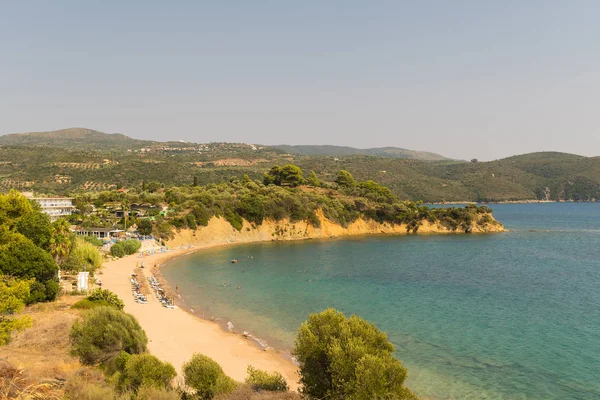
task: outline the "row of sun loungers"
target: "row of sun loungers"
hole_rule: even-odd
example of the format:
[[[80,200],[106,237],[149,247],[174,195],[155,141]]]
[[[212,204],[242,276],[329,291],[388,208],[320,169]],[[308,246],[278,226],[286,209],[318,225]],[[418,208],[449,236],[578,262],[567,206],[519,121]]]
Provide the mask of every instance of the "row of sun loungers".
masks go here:
[[[172,301],[166,297],[165,292],[160,286],[159,282],[152,276],[147,278],[149,282],[149,283],[154,291],[158,300],[160,301],[163,306],[172,309],[176,308],[175,307]]]
[[[143,304],[147,304],[148,302],[146,296],[141,293],[140,290],[140,285],[135,274],[130,275],[130,281],[132,289],[132,293],[137,303]]]

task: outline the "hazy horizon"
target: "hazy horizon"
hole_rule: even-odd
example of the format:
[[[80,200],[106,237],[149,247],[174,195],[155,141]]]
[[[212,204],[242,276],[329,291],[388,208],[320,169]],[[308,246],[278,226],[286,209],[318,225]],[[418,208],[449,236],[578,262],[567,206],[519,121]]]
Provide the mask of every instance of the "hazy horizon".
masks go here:
[[[50,2],[32,0],[4,5],[0,21],[0,42],[5,56],[0,66],[0,134],[56,130],[76,126],[143,139],[203,142],[241,142],[271,145],[334,145],[360,148],[395,147],[437,153],[451,158],[488,160],[537,151],[558,151],[590,156],[600,156],[599,116],[594,107],[600,102],[600,27],[595,21],[600,5],[590,0],[568,2],[535,0],[519,3],[469,1],[443,2],[347,1],[287,3],[270,2],[160,3],[138,1],[90,3],[65,0]]]

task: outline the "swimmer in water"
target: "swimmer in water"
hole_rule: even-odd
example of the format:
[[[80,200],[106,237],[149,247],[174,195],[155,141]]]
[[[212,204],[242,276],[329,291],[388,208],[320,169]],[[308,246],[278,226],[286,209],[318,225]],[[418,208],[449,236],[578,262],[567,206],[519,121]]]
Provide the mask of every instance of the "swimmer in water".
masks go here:
[[[241,289],[241,286],[237,286],[237,289]]]

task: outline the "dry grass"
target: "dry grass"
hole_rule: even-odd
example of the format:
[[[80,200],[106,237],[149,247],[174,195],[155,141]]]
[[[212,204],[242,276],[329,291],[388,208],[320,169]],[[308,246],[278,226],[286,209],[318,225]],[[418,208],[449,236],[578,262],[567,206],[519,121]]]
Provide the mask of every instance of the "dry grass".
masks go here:
[[[78,360],[69,355],[69,335],[71,327],[79,313],[69,310],[70,305],[79,300],[80,297],[63,296],[55,302],[37,304],[26,309],[25,313],[30,316],[33,322],[32,327],[13,337],[12,341],[6,346],[0,347],[0,359],[3,363],[3,369],[6,374],[5,382],[11,375],[14,382],[25,382],[12,385],[13,388],[19,387],[23,389],[27,386],[36,387],[50,383],[63,382],[70,378],[80,367]],[[36,399],[31,394],[29,398]],[[50,399],[53,397],[40,397]]]
[[[24,372],[23,369],[14,367],[6,361],[0,361],[0,399],[30,400],[47,399],[47,400],[62,399],[64,381],[60,380],[41,380],[29,378]]]
[[[298,393],[294,392],[256,392],[248,385],[240,385],[233,393],[226,395],[221,395],[216,397],[215,400],[301,400],[302,398]]]

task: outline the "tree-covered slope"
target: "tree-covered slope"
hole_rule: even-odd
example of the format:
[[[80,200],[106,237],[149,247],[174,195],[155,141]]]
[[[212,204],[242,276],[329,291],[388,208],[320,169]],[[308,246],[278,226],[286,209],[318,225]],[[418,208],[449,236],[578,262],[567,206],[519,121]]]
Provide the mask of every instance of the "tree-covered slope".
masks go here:
[[[361,149],[344,146],[322,145],[278,145],[273,147],[284,151],[291,154],[300,155],[314,155],[337,156],[360,155],[365,155],[396,158],[407,159],[414,159],[426,161],[433,161],[450,160],[442,155],[429,152],[410,150],[401,148],[391,147]]]
[[[272,165],[293,163],[300,166],[307,174],[313,169],[321,181],[332,182],[339,170],[348,170],[360,180],[372,179],[384,184],[402,199],[423,200],[427,202],[458,201],[564,200],[585,201],[600,199],[600,157],[588,157],[554,152],[532,153],[489,162],[431,161],[362,155],[331,156],[317,155],[293,155],[271,147],[234,143],[212,143],[204,144],[140,141],[118,135],[109,135],[91,131],[68,130],[46,136],[34,135],[35,140],[26,135],[17,140],[12,135],[0,137],[0,190],[6,191],[11,188],[61,194],[76,191],[90,191],[133,186],[146,182],[156,181],[171,185],[189,184],[196,179],[201,184],[226,182],[232,177],[247,174],[253,179],[259,179]]]

